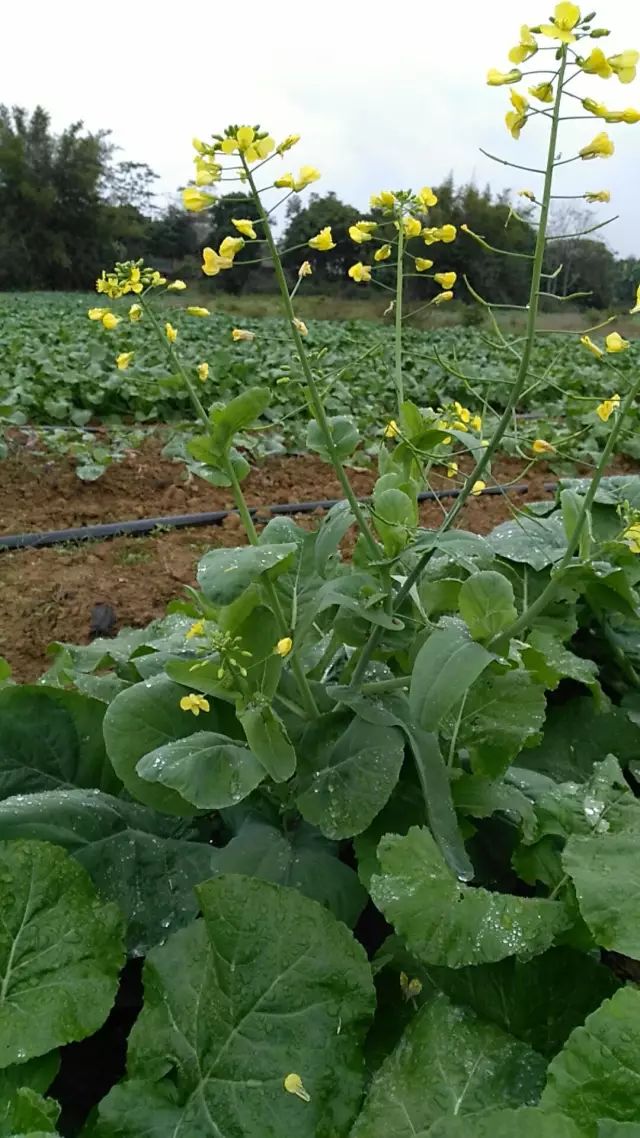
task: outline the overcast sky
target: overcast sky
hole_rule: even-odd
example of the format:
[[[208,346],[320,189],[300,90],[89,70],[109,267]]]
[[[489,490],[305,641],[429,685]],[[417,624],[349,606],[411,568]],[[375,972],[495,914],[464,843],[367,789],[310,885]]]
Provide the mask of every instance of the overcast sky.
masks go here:
[[[382,188],[436,184],[452,170],[456,181],[490,182],[495,189],[536,187],[536,176],[496,166],[478,152],[479,145],[515,162],[540,166],[544,150],[544,122],[530,123],[517,144],[503,126],[509,89],[485,86],[487,68],[508,69],[507,51],[517,41],[520,24],[546,20],[554,4],[537,0],[450,0],[442,5],[373,3],[369,0],[292,0],[191,3],[110,0],[105,6],[81,0],[32,0],[28,3],[3,4],[2,102],[33,108],[39,102],[51,112],[55,129],[81,118],[89,129],[110,128],[125,157],[146,162],[161,176],[157,186],[165,200],[190,177],[193,135],[204,137],[231,122],[259,122],[277,137],[300,132],[302,140],[285,165],[317,164],[324,178],[312,189],[333,191],[363,209],[371,192]],[[592,206],[594,221],[618,212],[622,216],[605,232],[614,251],[640,256],[640,124],[608,126],[617,148],[614,158],[570,164],[558,178],[557,192],[611,189],[612,206]],[[599,43],[609,53],[640,46],[640,0],[604,0],[595,24],[612,28],[612,37]],[[615,78],[584,77],[581,90],[614,109],[640,105],[640,81],[624,86]],[[568,157],[593,137],[603,124],[580,121],[563,126],[560,149]]]

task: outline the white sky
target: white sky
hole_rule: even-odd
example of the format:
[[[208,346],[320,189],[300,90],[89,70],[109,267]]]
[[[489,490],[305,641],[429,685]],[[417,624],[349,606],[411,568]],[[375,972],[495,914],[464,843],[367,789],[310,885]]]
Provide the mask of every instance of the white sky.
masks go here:
[[[319,166],[324,177],[313,190],[330,190],[363,209],[373,189],[439,183],[452,169],[456,182],[475,180],[479,186],[536,188],[536,176],[497,166],[479,154],[478,146],[522,164],[543,165],[544,124],[530,123],[517,144],[503,126],[509,89],[485,86],[487,68],[508,69],[507,52],[518,39],[519,24],[546,21],[554,0],[452,0],[440,5],[373,3],[369,0],[278,0],[269,6],[258,0],[176,4],[175,0],[112,0],[104,6],[83,0],[32,0],[3,6],[2,101],[32,108],[39,102],[51,112],[55,130],[81,118],[89,129],[110,128],[123,157],[146,162],[162,177],[157,186],[166,198],[191,176],[191,138],[217,132],[229,122],[259,122],[277,137],[297,131],[303,140],[285,159],[285,169],[307,162]],[[611,189],[612,206],[592,206],[594,222],[616,212],[622,216],[604,231],[613,250],[640,256],[640,124],[607,126],[617,146],[614,158],[572,163],[558,176],[557,192]],[[595,24],[613,29],[611,37],[597,42],[609,54],[640,46],[640,0],[603,0]],[[585,77],[579,90],[615,109],[640,105],[640,81],[623,86],[614,78]],[[560,150],[568,157],[604,126],[599,120],[568,123],[562,129]]]

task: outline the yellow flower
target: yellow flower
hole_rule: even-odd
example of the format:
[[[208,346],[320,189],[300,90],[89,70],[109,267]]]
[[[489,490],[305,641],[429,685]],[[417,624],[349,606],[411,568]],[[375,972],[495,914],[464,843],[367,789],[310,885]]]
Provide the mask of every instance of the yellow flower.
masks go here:
[[[240,219],[232,218],[231,222],[235,229],[245,237],[251,239],[256,239],[256,233],[252,221],[249,219]]]
[[[348,233],[350,237],[354,242],[359,244],[368,241],[372,240],[372,235],[378,225],[375,222],[359,221],[348,227]]]
[[[615,147],[613,142],[606,132],[600,132],[593,140],[579,151],[580,157],[586,160],[593,159],[599,157],[605,158],[610,156],[614,153]]]
[[[287,637],[280,638],[275,647],[275,652],[282,657],[288,656],[292,650],[293,646],[293,642],[292,638],[287,636]]]
[[[187,306],[185,310],[187,314],[192,316],[199,317],[206,317],[210,315],[210,311],[206,307],[196,306]]]
[[[535,98],[544,103],[553,103],[554,99],[554,95],[553,84],[549,82],[544,82],[529,88],[529,93]]]
[[[191,693],[181,698],[179,706],[184,711],[190,711],[194,716],[198,717],[201,711],[207,712],[211,709],[208,700],[201,695],[195,693]]]
[[[429,269],[433,267],[434,261],[426,258],[416,257],[415,262],[415,267],[418,272],[428,271]]]
[[[238,328],[234,328],[231,333],[232,340],[235,342],[251,341],[255,339],[255,333],[249,330]]]
[[[446,290],[437,295],[432,301],[433,304],[438,305],[453,300],[454,296],[453,292],[449,290]]]
[[[225,256],[221,257],[216,251],[209,247],[205,247],[202,252],[203,257],[202,272],[208,276],[215,276],[222,270],[230,269],[233,265],[233,261],[231,257]]]
[[[245,244],[244,238],[239,237],[228,236],[224,238],[219,247],[219,256],[224,259],[229,259],[232,261],[238,252],[241,251]]]
[[[123,293],[132,292],[138,294],[142,292],[143,286],[141,279],[141,271],[139,266],[135,265],[130,268],[128,280],[123,284]]]
[[[603,357],[603,352],[591,339],[588,335],[580,336],[580,341],[592,354],[598,358]]]
[[[387,259],[391,256],[391,246],[388,244],[384,244],[377,249],[374,254],[374,261],[379,262],[383,261]]]
[[[640,312],[640,284],[636,290],[636,302],[634,306],[630,311],[632,315]]]
[[[451,224],[445,224],[444,226],[438,227],[427,227],[422,229],[421,234],[426,245],[430,245],[437,242],[441,241],[445,243],[449,243],[455,240],[457,232],[456,227]]]
[[[476,480],[473,485],[470,492],[472,496],[479,496],[486,487],[486,483],[482,480]]]
[[[292,322],[297,331],[303,336],[308,336],[308,329],[305,323],[300,318],[294,317]]]
[[[606,336],[605,341],[606,349],[608,353],[619,353],[625,351],[630,346],[630,342],[622,338],[618,332],[613,332]]]
[[[635,79],[637,66],[640,59],[640,52],[633,50],[629,50],[608,58],[608,62],[612,69],[616,74],[621,83],[630,83]]]
[[[294,178],[292,173],[289,172],[274,180],[274,186],[277,188],[285,188],[294,189]]]
[[[452,271],[450,272],[443,272],[434,274],[434,280],[444,289],[451,289],[457,281],[457,273]]]
[[[609,191],[603,190],[605,191],[595,191],[587,192],[583,195],[587,202],[593,203],[598,202],[606,203],[611,201],[611,195]]]
[[[462,421],[463,425],[469,423],[471,418],[471,412],[466,408],[461,405],[458,401],[454,401],[453,405],[457,416]]]
[[[205,625],[204,620],[198,620],[192,624],[186,634],[186,639],[189,640],[196,637],[202,636],[205,630]]]
[[[192,137],[192,145],[199,155],[204,155],[206,151],[206,145],[203,141],[196,137]]]
[[[111,299],[117,299],[124,294],[124,287],[119,284],[115,274],[107,274],[103,271],[100,278],[96,282],[96,291],[100,294],[106,295]]]
[[[497,86],[510,84],[518,82],[522,78],[522,74],[520,70],[514,68],[510,71],[506,73],[501,72],[495,69],[490,69],[487,75],[487,84],[491,86]]]
[[[348,276],[357,283],[365,283],[371,281],[371,267],[360,262],[358,262],[350,267],[348,271]]]
[[[481,416],[476,414],[470,418],[470,425],[473,430],[480,432],[482,429],[482,420]]]
[[[512,89],[510,96],[511,102],[514,110],[507,113],[505,117],[506,124],[513,138],[519,140],[521,130],[526,122],[526,115],[529,105],[527,99],[522,95]]]
[[[293,189],[298,192],[316,180],[320,179],[321,175],[320,171],[313,166],[305,165],[300,168],[298,176],[294,181]]]
[[[523,197],[533,202],[537,201],[536,200],[535,192],[529,189],[522,189],[518,191],[518,195]],[[468,228],[469,227],[463,227]]]
[[[402,227],[406,238],[410,238],[419,236],[422,230],[422,223],[417,219],[410,215],[406,215],[402,220]]]
[[[186,209],[192,212],[198,212],[210,207],[214,204],[215,200],[211,195],[204,193],[196,187],[186,187],[182,192],[183,203]]]
[[[304,1087],[301,1077],[298,1074],[292,1073],[286,1076],[283,1083],[284,1089],[289,1093],[297,1096],[305,1102],[310,1102],[310,1096]]]
[[[383,433],[385,438],[394,438],[400,436],[400,431],[397,423],[395,419],[391,419],[387,424],[385,428]]]
[[[327,226],[320,230],[320,232],[308,241],[308,245],[312,248],[321,251],[327,251],[336,247],[333,240],[331,227]]]
[[[205,158],[195,158],[195,182],[197,187],[207,186],[219,180],[223,168],[209,157]]]
[[[120,318],[114,314],[107,310],[106,310],[102,320],[103,327],[108,330],[114,330],[120,322]]]
[[[537,437],[532,444],[532,450],[534,454],[538,455],[555,453],[555,449],[553,445],[545,440]]]
[[[297,144],[301,136],[298,134],[290,134],[275,148],[279,154],[283,154]]]
[[[128,315],[131,322],[138,322],[142,318],[143,310],[141,304],[133,303],[129,309]]]
[[[246,162],[250,164],[260,159],[266,158],[275,148],[275,140],[268,136],[257,139],[255,129],[247,125],[237,129],[236,134],[223,140],[220,147],[223,153],[229,155],[238,151],[243,154]]]
[[[568,44],[575,42],[576,36],[572,31],[581,19],[580,8],[576,5],[565,0],[556,6],[552,24],[539,25],[541,34]]]
[[[621,401],[619,394],[616,393],[609,398],[600,403],[596,409],[596,413],[602,422],[607,422],[613,413],[614,414],[619,409]]]
[[[115,358],[116,365],[119,370],[126,370],[129,366],[134,357],[134,352],[122,352]]]
[[[167,286],[167,291],[172,291],[177,292],[184,291],[187,287],[186,283],[182,280],[176,279]]]
[[[150,281],[150,287],[159,287],[167,283],[165,278],[157,270],[153,272]]]
[[[438,231],[440,240],[445,243],[450,243],[455,240],[457,232],[456,227],[451,224],[445,224],[444,226],[440,227]]]
[[[524,62],[530,58],[538,49],[537,42],[530,29],[527,25],[522,25],[520,31],[520,42],[515,47],[511,49],[508,55],[510,62],[517,64]]]
[[[396,203],[396,199],[394,194],[390,191],[384,190],[370,196],[370,204],[372,208],[393,209]]]
[[[407,1001],[416,997],[422,992],[423,985],[421,981],[417,978],[410,979],[405,972],[401,972],[399,978],[400,986],[403,997]]]
[[[197,367],[197,371],[198,377],[200,381],[204,382],[208,379],[209,373],[209,364],[206,362],[201,362]]]
[[[425,210],[437,205],[438,199],[431,188],[432,187],[425,186],[416,194],[416,198]]]
[[[165,322],[165,331],[166,337],[169,343],[172,344],[177,340],[178,332],[169,322]]]
[[[634,523],[625,529],[622,536],[629,546],[631,552],[636,554],[640,553],[640,523]]]
[[[458,472],[458,466],[457,462],[453,461],[447,465],[446,474],[448,478],[453,478]]]
[[[103,307],[94,307],[89,309],[87,314],[89,319],[93,321],[102,321],[108,310]]]
[[[613,69],[607,60],[603,51],[599,48],[594,48],[588,57],[582,61],[580,65],[583,71],[589,74],[597,75],[604,79],[609,78],[613,73]]]
[[[298,277],[303,278],[311,275],[313,270],[311,264],[308,260],[304,260],[301,264],[298,271]]]

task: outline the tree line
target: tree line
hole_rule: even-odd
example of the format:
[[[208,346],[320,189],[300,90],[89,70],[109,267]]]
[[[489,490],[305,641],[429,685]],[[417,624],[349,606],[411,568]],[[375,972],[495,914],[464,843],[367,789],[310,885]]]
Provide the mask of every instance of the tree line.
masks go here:
[[[204,244],[216,247],[231,230],[231,217],[256,217],[250,198],[237,192],[220,198],[208,214],[189,214],[178,200],[160,209],[155,203],[154,185],[157,175],[144,163],[121,160],[108,132],[88,133],[79,121],[54,134],[48,113],[40,106],[30,114],[23,109],[0,106],[0,290],[72,290],[89,288],[100,271],[114,261],[142,257],[164,270],[199,279],[199,253]],[[293,280],[302,257],[312,261],[314,272],[304,285],[317,292],[367,295],[367,288],[350,283],[346,270],[357,260],[366,260],[367,247],[353,245],[347,229],[358,217],[381,220],[375,210],[363,213],[331,192],[290,198],[280,239],[285,265]],[[627,305],[640,275],[639,258],[618,259],[603,241],[588,236],[551,242],[545,269],[550,275],[547,290],[558,295],[587,292],[577,303],[598,309]],[[530,253],[535,241],[534,209],[523,199],[470,184],[456,187],[451,177],[435,189],[439,202],[429,213],[429,225],[465,225],[488,244],[511,253]],[[417,251],[435,260],[438,271],[455,271],[459,278],[458,297],[471,300],[462,277],[482,296],[496,303],[526,304],[529,272],[527,258],[491,254],[471,237],[460,232],[455,242]],[[209,287],[235,292],[270,291],[276,288],[270,265],[255,264],[261,246],[252,245],[237,256],[233,272],[221,274]],[[554,221],[556,237],[591,227],[595,215],[587,207],[559,209]],[[336,248],[321,254],[299,249],[324,226],[331,226]],[[434,289],[429,281],[414,275],[407,284],[414,299],[430,296]]]

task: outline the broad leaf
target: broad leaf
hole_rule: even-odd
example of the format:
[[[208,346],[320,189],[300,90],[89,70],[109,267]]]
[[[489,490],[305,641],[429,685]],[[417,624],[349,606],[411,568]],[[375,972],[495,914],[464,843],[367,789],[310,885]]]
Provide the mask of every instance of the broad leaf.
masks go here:
[[[563,868],[573,881],[581,914],[599,946],[636,958],[640,958],[640,868],[638,864],[638,852],[640,845],[640,824],[621,833],[595,832],[590,836],[575,835],[569,838],[562,855]],[[598,809],[598,802],[593,798],[592,808]],[[608,824],[605,817],[603,827]]]
[[[332,462],[334,456],[340,460],[350,457],[360,441],[359,431],[353,418],[348,416],[340,415],[327,418],[333,446],[333,456],[328,447],[324,433],[315,419],[310,420],[307,430],[306,444],[308,449],[317,453],[328,462]]]
[[[386,803],[398,779],[404,755],[404,738],[396,727],[375,726],[348,712],[336,712],[322,717],[306,731],[298,748],[300,763],[296,802],[304,818],[318,827],[325,836],[334,839],[346,838],[362,832]]]
[[[443,1117],[470,1114],[494,1106],[515,1106],[535,1102],[544,1080],[545,1061],[531,1049],[493,1025],[481,1022],[472,1011],[451,1005],[445,996],[437,995],[421,1009],[406,1030],[395,1050],[375,1075],[363,1109],[351,1133],[353,1138],[412,1138],[430,1133],[431,1126]]]
[[[525,563],[535,569],[540,570],[560,560],[566,550],[566,540],[561,513],[559,511],[548,517],[529,517],[523,516],[504,522],[493,530],[485,539],[495,554],[508,560]]]
[[[589,1016],[584,1025],[575,1029],[560,1052],[549,1065],[547,1082],[540,1104],[545,1110],[556,1110],[571,1116],[589,1138],[595,1138],[598,1132],[597,1119],[611,1118],[621,1122],[637,1123],[640,1116],[640,991],[628,986],[621,989]]]
[[[235,548],[218,548],[209,551],[199,562],[197,576],[199,584],[206,598],[215,605],[224,606],[230,604],[246,590],[253,582],[258,581],[264,574],[273,577],[288,569],[297,549],[296,545],[291,542],[273,545],[250,546]]]
[[[59,1105],[50,1099],[46,1099],[28,1087],[20,1087],[7,1099],[0,1100],[0,1138],[34,1138],[38,1135],[55,1133],[59,1110]]]
[[[556,781],[584,781],[591,775],[593,764],[613,752],[624,767],[632,759],[640,758],[640,728],[631,722],[623,710],[614,706],[599,711],[591,697],[580,697],[551,708],[547,716],[542,740],[536,748],[526,750],[519,759],[519,765],[548,774]]]
[[[493,777],[500,775],[523,748],[538,738],[544,723],[546,707],[545,692],[542,686],[533,682],[528,672],[522,668],[500,673],[488,668],[468,690],[463,703],[455,707],[441,726],[442,734],[449,739],[455,736],[458,749],[462,748],[469,752],[473,769],[478,773]]]
[[[404,838],[387,834],[377,850],[382,873],[371,880],[371,894],[375,903],[396,929],[416,956],[427,963],[456,967],[497,961],[516,954],[533,956],[549,948],[555,937],[571,923],[563,905],[558,902],[491,892],[461,884],[446,866],[428,830],[413,827]]]
[[[560,638],[545,630],[533,629],[528,636],[528,647],[522,651],[522,659],[533,678],[544,685],[547,689],[555,690],[563,678],[572,679],[590,688],[594,694],[600,694],[600,686],[598,682],[598,666],[594,661],[577,656],[564,645]]]
[[[211,428],[209,438],[215,454],[220,457],[227,451],[237,433],[251,426],[270,404],[272,395],[267,387],[248,387],[224,406],[213,406],[209,413]]]
[[[123,961],[121,922],[116,905],[100,902],[85,871],[60,848],[45,843],[14,841],[0,843],[0,878],[4,886],[0,898],[0,973],[4,977],[0,997],[0,1067],[42,1055],[63,1044],[85,1038],[100,1027],[108,1015],[116,992],[119,971]]]
[[[117,793],[121,785],[106,756],[102,732],[105,707],[103,703],[75,692],[41,686],[8,686],[0,690],[0,799],[16,794],[55,789],[90,786]]]
[[[264,778],[265,770],[247,746],[218,733],[209,731],[199,731],[184,739],[178,739],[146,754],[136,765],[136,773],[144,781],[177,791],[181,798],[200,810],[222,809],[235,804],[248,796]]]
[[[238,718],[244,731],[253,756],[275,782],[285,782],[294,775],[296,767],[296,753],[282,721],[269,705],[262,703],[251,705],[238,714]]]
[[[494,658],[485,648],[471,639],[465,626],[458,621],[449,620],[433,631],[416,656],[412,672],[409,698],[412,721],[426,731],[435,731],[444,717],[460,700],[467,690]]]
[[[470,1116],[441,1119],[429,1130],[429,1138],[583,1138],[583,1133],[569,1117],[558,1113],[543,1111],[536,1107],[522,1107],[518,1109],[492,1110]],[[622,1134],[618,1138],[625,1138]]]
[[[100,1105],[97,1135],[137,1138],[145,1131],[157,1138],[172,1138],[176,1135],[240,1135],[244,1138],[281,1138],[292,1133],[301,1138],[329,1138],[346,1133],[358,1107],[363,1087],[362,1043],[373,1008],[374,995],[370,969],[364,953],[344,925],[315,903],[292,890],[240,876],[225,876],[197,889],[205,919],[174,935],[164,947],[151,951],[145,967],[145,1005],[130,1035],[126,1082],[114,1089]],[[311,1099],[307,1103],[284,1089],[284,1079],[298,1073]]]
[[[512,584],[503,574],[492,570],[477,571],[463,582],[458,595],[458,603],[460,614],[465,621],[473,638],[477,640],[488,640],[506,630],[515,620],[517,615]]]

